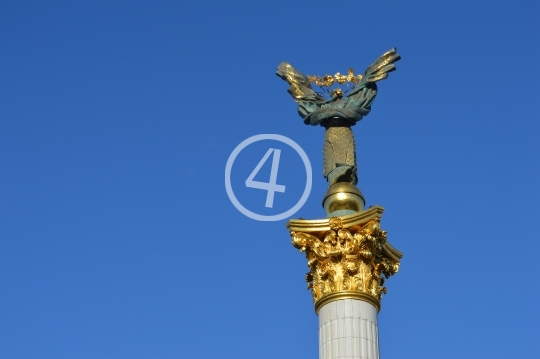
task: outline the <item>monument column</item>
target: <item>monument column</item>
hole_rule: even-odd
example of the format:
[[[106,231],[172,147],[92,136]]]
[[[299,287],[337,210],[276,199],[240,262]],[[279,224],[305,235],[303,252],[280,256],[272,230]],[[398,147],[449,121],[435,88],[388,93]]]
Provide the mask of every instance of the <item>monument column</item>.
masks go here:
[[[369,113],[377,92],[376,82],[387,78],[389,72],[395,71],[395,63],[401,58],[394,47],[382,55],[366,69],[364,75],[354,75],[353,69],[349,69],[347,75],[306,76],[286,62],[282,62],[275,73],[290,85],[288,92],[298,104],[298,112],[306,125],[321,126],[326,129],[323,151],[323,173],[328,182],[329,188],[323,200],[323,206],[327,214],[325,218],[312,220],[290,220],[287,224],[294,246],[306,254],[308,269],[306,279],[313,298],[315,310],[319,317],[319,359],[379,359],[379,349],[377,317],[382,296],[386,291],[383,281],[398,272],[402,254],[387,242],[387,233],[380,228],[380,221],[383,211],[381,206],[373,206],[364,210],[365,203],[363,195],[356,186],[358,179],[354,136],[351,127]],[[349,83],[346,97],[340,88],[332,89],[332,85]],[[313,91],[312,83],[320,87],[324,92]],[[322,96],[330,95],[329,99]]]

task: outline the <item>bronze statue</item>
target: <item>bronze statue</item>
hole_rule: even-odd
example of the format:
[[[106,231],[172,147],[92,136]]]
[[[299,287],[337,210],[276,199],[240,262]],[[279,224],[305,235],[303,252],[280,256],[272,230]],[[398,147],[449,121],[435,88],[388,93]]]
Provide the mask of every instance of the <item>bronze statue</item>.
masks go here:
[[[338,73],[334,76],[327,75],[324,77],[306,76],[292,67],[289,63],[283,62],[279,65],[276,74],[290,84],[288,91],[298,103],[298,111],[306,124],[323,126],[326,130],[323,150],[324,166],[324,176],[328,182],[329,186],[339,182],[345,182],[357,185],[357,169],[354,137],[350,127],[354,125],[370,112],[372,103],[377,93],[376,82],[388,78],[388,73],[396,69],[394,63],[401,59],[394,48],[379,57],[374,63],[367,68],[364,75],[355,76],[351,68],[347,76]],[[322,95],[314,91],[311,85],[312,81],[320,86],[330,86],[334,83],[342,84],[346,82],[353,82],[355,87],[344,96],[340,88],[332,91],[330,99],[325,100]]]

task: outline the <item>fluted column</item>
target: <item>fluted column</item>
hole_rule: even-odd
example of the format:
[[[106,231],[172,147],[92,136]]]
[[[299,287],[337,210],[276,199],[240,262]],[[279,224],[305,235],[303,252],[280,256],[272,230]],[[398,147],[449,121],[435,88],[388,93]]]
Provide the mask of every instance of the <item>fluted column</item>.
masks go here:
[[[377,310],[373,305],[364,301],[355,299],[342,299],[325,304],[319,311],[319,359],[379,359],[379,354],[378,337]]]

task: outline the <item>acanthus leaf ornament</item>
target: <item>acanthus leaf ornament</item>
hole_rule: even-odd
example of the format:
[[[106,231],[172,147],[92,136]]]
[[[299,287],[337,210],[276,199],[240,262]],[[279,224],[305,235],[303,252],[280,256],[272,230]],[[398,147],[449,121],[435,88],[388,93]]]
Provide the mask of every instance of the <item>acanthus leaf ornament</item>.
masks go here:
[[[352,295],[356,293],[373,298],[372,302],[379,303],[386,290],[383,280],[398,272],[401,255],[387,243],[387,232],[380,229],[380,220],[377,216],[363,223],[345,227],[342,218],[334,216],[327,221],[329,229],[324,232],[316,231],[317,235],[306,232],[291,230],[292,245],[306,254],[309,270],[306,277],[315,305],[327,297],[341,293]]]

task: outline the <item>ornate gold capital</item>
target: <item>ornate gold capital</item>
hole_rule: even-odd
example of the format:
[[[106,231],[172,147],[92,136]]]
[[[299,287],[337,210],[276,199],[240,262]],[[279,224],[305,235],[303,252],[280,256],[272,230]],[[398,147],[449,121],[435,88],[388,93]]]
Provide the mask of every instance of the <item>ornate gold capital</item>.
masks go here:
[[[362,212],[346,216],[314,221],[298,220],[291,220],[287,225],[291,232],[292,244],[302,252],[306,253],[309,271],[305,277],[313,297],[316,311],[325,304],[331,301],[346,298],[357,298],[371,303],[379,309],[382,296],[386,291],[383,280],[398,272],[402,254],[390,245],[387,241],[387,232],[380,229],[380,218],[383,208],[376,206]]]

